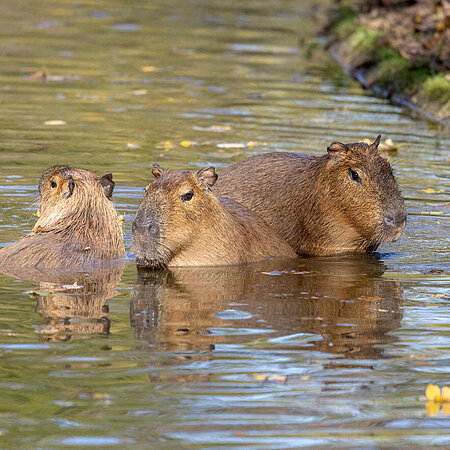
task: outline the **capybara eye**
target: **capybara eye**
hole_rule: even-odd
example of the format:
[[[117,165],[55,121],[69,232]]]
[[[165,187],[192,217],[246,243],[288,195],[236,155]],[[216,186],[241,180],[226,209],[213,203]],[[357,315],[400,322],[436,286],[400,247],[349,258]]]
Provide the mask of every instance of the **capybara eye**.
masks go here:
[[[69,184],[69,188],[71,192],[73,192],[75,185],[75,184],[72,180]]]
[[[193,198],[194,194],[194,193],[192,190],[186,193],[181,195],[181,200],[184,202],[189,201]]]
[[[57,187],[57,183],[56,182],[52,180],[50,183],[51,188],[53,189]]]
[[[356,171],[354,171],[351,169],[349,169],[349,175],[352,180],[356,182],[361,183],[361,179],[359,175]]]

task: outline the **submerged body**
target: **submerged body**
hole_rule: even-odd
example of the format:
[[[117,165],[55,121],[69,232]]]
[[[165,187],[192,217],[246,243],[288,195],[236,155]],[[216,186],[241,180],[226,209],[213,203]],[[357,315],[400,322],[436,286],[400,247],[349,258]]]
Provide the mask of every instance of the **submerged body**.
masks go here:
[[[380,244],[398,240],[406,224],[406,209],[390,165],[377,151],[380,135],[373,144],[358,143],[344,144],[335,142],[328,149],[328,154],[318,157],[296,153],[277,152],[257,155],[236,163],[223,171],[213,190],[217,195],[231,197],[262,218],[300,254],[315,255],[329,255],[352,252],[359,253],[375,250]]]
[[[124,248],[122,228],[116,210],[110,199],[114,186],[111,173],[99,179],[92,171],[64,166],[55,166],[46,170],[40,180],[39,185],[40,202],[39,217],[31,233],[15,243],[0,249],[0,267],[69,268],[89,266],[124,257]]]
[[[147,186],[146,193],[133,222],[133,246],[138,264],[156,268],[168,266],[209,266],[247,263],[268,258],[296,258],[294,250],[275,233],[264,221],[235,201],[227,198],[218,198],[209,190],[218,178],[213,167],[203,169],[197,173],[182,171],[169,171],[165,173],[159,166],[154,165],[152,173],[158,178]]]

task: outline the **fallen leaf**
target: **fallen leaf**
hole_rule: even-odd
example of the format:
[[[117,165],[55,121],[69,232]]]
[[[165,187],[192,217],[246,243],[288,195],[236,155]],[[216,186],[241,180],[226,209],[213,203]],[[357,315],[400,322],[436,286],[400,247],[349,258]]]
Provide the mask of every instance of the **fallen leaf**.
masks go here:
[[[215,125],[211,125],[213,126],[206,127],[194,126],[193,129],[197,131],[216,132],[222,132],[231,130],[233,128],[230,126],[225,126]]]
[[[131,143],[127,143],[126,145],[126,149],[138,149],[142,147],[138,144]]]
[[[247,146],[243,143],[221,143],[216,145],[218,146],[216,147],[227,149],[241,148],[245,148]]]
[[[67,123],[65,121],[61,120],[49,120],[44,122],[44,125],[53,126],[57,126],[66,125]]]
[[[269,382],[270,381],[281,382],[286,382],[287,378],[287,376],[273,375],[272,375],[268,377]]]
[[[144,72],[154,72],[158,70],[155,66],[145,66],[140,69]]]
[[[140,89],[138,90],[133,90],[132,93],[133,95],[138,96],[146,95],[148,91],[146,90],[148,89]]]
[[[184,141],[180,142],[180,145],[186,148],[191,146],[198,145],[198,142],[194,141],[182,140]]]
[[[258,381],[267,381],[268,377],[266,375],[260,374],[252,374],[252,376],[253,380]]]

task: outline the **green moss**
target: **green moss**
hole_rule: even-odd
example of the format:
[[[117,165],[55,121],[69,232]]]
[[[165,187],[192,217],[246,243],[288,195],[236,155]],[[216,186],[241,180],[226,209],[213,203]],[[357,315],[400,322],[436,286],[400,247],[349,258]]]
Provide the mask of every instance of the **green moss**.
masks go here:
[[[378,43],[380,38],[383,34],[379,32],[375,31],[363,26],[358,26],[354,33],[350,37],[349,42],[352,52],[356,52],[361,54],[370,55],[374,55],[378,47]]]
[[[355,9],[351,6],[343,6],[335,12],[334,17],[330,25],[330,31],[341,39],[348,37],[355,30],[356,24],[357,13]]]
[[[374,59],[378,63],[377,68],[377,76],[379,85],[387,89],[391,89],[402,90],[410,94],[417,92],[421,84],[429,75],[429,70],[425,67],[416,67],[408,60],[401,56],[398,52],[391,48],[387,47],[381,47],[376,50]]]
[[[444,74],[438,74],[428,78],[424,83],[422,87],[422,94],[430,100],[439,102],[441,104],[447,103],[450,99],[450,82],[446,79]]]

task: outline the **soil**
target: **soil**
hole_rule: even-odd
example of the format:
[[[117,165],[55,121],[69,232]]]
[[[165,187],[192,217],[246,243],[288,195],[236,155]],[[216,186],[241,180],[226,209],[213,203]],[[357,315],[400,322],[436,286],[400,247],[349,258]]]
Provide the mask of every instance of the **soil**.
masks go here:
[[[359,3],[351,2],[336,2],[326,30],[330,50],[339,62],[343,64],[358,81],[379,94],[411,108],[445,125],[450,126],[450,0],[422,0],[412,1],[390,0],[363,0]]]

